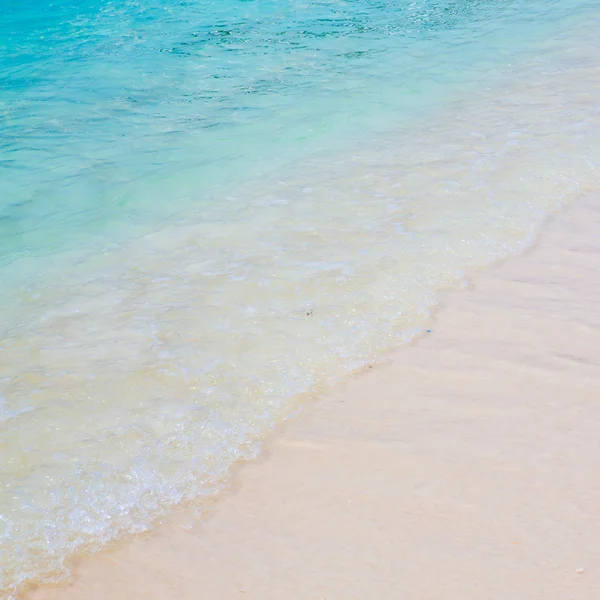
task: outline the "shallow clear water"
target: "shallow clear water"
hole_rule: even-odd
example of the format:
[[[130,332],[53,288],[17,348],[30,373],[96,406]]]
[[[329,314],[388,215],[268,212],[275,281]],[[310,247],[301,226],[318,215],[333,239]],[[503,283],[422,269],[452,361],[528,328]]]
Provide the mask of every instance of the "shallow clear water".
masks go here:
[[[141,531],[182,501],[197,501],[217,491],[234,459],[254,455],[256,442],[306,394],[365,364],[420,331],[443,286],[460,285],[472,270],[527,247],[539,223],[552,211],[598,181],[596,163],[600,150],[600,10],[593,1],[326,2],[210,1],[37,2],[9,3],[5,0],[0,15],[0,596],[8,596],[26,582],[52,580],[64,572],[63,560],[76,552],[94,550],[126,532]]]

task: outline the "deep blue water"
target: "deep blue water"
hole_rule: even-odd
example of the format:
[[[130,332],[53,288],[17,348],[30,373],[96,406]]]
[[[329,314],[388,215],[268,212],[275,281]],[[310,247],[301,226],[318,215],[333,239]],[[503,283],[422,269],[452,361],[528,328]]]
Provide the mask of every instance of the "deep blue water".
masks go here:
[[[90,232],[111,236],[120,228],[154,227],[156,219],[175,216],[180,205],[202,206],[214,184],[228,184],[295,161],[302,155],[358,140],[378,128],[389,128],[439,100],[453,88],[503,64],[547,32],[554,19],[543,20],[547,12],[569,13],[559,2],[401,0],[393,2],[366,0],[318,2],[247,0],[226,1],[12,2],[5,0],[0,25],[0,156],[2,168],[0,195],[0,240],[3,262],[26,253],[45,253],[74,244]]]

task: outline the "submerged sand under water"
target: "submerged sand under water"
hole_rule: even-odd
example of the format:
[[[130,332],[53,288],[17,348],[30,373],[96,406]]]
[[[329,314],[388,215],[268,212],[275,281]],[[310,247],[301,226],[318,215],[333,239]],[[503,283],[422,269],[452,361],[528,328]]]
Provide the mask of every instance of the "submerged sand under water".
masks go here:
[[[443,308],[428,322],[431,332],[310,405],[271,440],[261,461],[243,465],[232,486],[201,522],[182,516],[148,536],[92,558],[77,561],[70,585],[29,594],[30,600],[209,598],[282,599],[357,599],[503,600],[510,597],[538,600],[590,599],[600,594],[598,505],[600,501],[600,449],[598,443],[600,368],[597,350],[600,340],[598,261],[600,257],[600,194],[585,197],[550,223],[533,251],[476,277],[471,290],[445,295]]]
[[[536,227],[553,211],[599,182],[595,164],[600,152],[600,127],[597,22],[573,23],[538,52],[493,77],[489,86],[477,89],[412,127],[364,141],[365,145],[338,156],[308,160],[274,179],[240,186],[236,193],[247,202],[229,201],[214,207],[213,217],[197,223],[187,218],[123,247],[110,248],[73,266],[60,283],[39,280],[36,288],[21,288],[1,343],[0,454],[4,457],[0,498],[2,509],[0,559],[5,594],[26,581],[50,580],[64,572],[64,557],[95,549],[126,533],[143,531],[156,518],[184,500],[198,502],[217,491],[234,460],[255,455],[257,443],[295,406],[297,399],[380,357],[381,353],[421,332],[442,288],[461,285],[472,271],[505,256],[523,251],[532,241]],[[373,473],[383,468],[374,455]]]

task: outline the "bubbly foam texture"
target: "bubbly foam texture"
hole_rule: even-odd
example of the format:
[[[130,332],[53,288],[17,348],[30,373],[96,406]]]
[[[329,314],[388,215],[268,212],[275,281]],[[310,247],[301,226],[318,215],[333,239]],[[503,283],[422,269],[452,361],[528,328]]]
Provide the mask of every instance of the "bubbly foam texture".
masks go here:
[[[199,502],[219,489],[233,461],[256,454],[256,443],[305,395],[374,360],[388,347],[410,340],[421,329],[443,286],[460,285],[472,270],[528,247],[540,222],[567,200],[599,183],[595,164],[600,153],[600,74],[597,12],[566,21],[556,34],[510,64],[499,63],[484,85],[472,85],[434,108],[417,112],[413,121],[385,132],[375,128],[365,132],[359,144],[304,156],[296,162],[213,190],[201,210],[189,204],[149,232],[89,245],[90,253],[68,249],[45,260],[70,267],[57,278],[51,266],[3,292],[7,310],[0,345],[0,559],[2,593],[8,597],[25,582],[52,580],[64,573],[64,559],[78,552],[95,550],[121,535],[144,530],[169,509],[185,501]]]

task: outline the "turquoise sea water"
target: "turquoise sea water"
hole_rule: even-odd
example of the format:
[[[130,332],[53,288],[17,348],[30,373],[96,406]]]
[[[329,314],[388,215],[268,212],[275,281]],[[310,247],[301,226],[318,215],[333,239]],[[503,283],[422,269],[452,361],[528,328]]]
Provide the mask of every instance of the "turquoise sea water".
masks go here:
[[[233,460],[254,455],[257,442],[307,394],[378,357],[386,348],[408,341],[421,330],[443,287],[460,284],[471,271],[528,246],[540,221],[582,190],[598,185],[600,68],[600,7],[590,0],[322,1],[221,0],[23,1],[0,0],[0,597],[9,597],[27,583],[53,580],[65,573],[64,560],[78,552],[96,550],[118,536],[143,530],[182,502],[198,502],[218,490]]]

